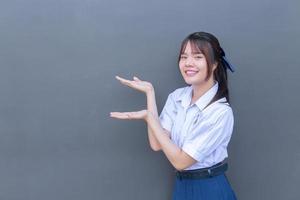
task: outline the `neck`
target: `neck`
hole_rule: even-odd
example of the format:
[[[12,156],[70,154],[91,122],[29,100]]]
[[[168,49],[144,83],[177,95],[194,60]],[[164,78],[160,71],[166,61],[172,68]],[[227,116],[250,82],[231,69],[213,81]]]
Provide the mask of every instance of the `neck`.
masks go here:
[[[212,88],[215,83],[214,78],[213,80],[213,76],[211,76],[208,80],[198,85],[192,85],[193,90],[192,99],[191,103],[193,103],[198,99],[211,88]]]

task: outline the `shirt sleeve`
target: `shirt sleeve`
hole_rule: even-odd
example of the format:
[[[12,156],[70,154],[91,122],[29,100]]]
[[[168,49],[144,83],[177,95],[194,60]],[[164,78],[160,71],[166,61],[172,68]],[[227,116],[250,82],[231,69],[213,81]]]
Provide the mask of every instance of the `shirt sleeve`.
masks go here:
[[[160,122],[163,128],[170,132],[171,132],[174,122],[177,112],[175,104],[172,93],[170,94],[169,94],[166,102],[159,117]]]
[[[183,145],[182,150],[199,162],[203,160],[207,156],[214,152],[221,145],[225,145],[226,148],[232,134],[234,121],[233,114],[231,109],[227,109],[220,114],[215,121],[205,128],[205,130],[200,129],[200,131],[194,133],[188,136],[185,141]]]

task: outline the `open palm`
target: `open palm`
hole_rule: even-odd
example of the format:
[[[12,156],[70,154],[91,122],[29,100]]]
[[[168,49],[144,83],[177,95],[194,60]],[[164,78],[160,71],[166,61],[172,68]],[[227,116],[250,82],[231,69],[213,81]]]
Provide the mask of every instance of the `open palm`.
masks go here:
[[[122,78],[118,76],[116,76],[116,79],[120,81],[121,83],[130,87],[139,91],[146,93],[152,90],[153,88],[152,84],[149,82],[140,80],[139,78],[135,77],[133,77],[133,80],[129,80]]]
[[[147,110],[141,110],[141,111],[125,112],[111,112],[110,115],[111,117],[119,119],[142,119],[146,120],[147,114]]]

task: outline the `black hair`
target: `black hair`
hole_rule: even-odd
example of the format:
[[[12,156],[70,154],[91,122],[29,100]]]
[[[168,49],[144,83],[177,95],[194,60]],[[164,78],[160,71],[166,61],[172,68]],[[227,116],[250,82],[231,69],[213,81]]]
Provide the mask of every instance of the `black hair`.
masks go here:
[[[209,104],[210,104],[219,99],[226,97],[227,102],[229,103],[229,93],[228,88],[227,71],[222,61],[222,57],[224,54],[224,52],[220,45],[218,40],[215,36],[210,33],[204,32],[196,32],[187,36],[182,42],[180,51],[178,59],[178,63],[179,63],[181,56],[184,52],[188,42],[190,42],[193,53],[197,53],[201,52],[205,56],[207,63],[208,68],[207,71],[207,75],[206,79],[207,81],[213,72],[213,76],[214,74],[214,79],[218,82],[219,86],[217,93]],[[217,64],[217,68],[213,71],[213,64]]]

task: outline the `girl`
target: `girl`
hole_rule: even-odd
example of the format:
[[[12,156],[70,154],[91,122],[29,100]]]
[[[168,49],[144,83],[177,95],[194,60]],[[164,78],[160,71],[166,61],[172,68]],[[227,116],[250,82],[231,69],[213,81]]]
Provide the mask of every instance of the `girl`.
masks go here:
[[[148,128],[148,136],[151,148],[155,151],[162,150],[170,162],[176,170],[176,176],[173,196],[173,200],[232,200],[236,199],[235,195],[231,187],[225,174],[227,167],[225,160],[227,156],[227,147],[231,137],[234,122],[233,113],[229,103],[229,97],[227,81],[227,68],[233,72],[232,67],[225,57],[225,54],[216,37],[209,33],[203,32],[196,32],[191,34],[183,40],[180,51],[178,61],[181,74],[188,86],[177,89],[169,95],[160,116],[158,114],[156,105],[154,88],[150,82],[143,81],[136,77],[131,80],[127,80],[118,76],[115,77],[123,84],[145,93],[147,98],[147,110],[143,110],[135,112],[111,112],[111,117],[122,119],[141,119],[146,121]]]

